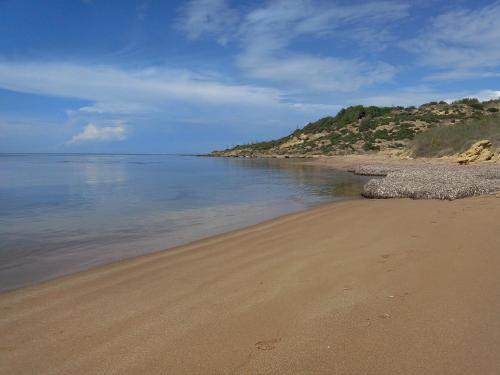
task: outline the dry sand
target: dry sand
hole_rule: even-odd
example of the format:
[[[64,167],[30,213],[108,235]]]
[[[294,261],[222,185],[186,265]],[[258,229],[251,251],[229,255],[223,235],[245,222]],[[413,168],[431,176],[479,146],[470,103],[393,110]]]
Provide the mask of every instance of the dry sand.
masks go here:
[[[369,200],[335,203],[194,243],[174,250],[143,256],[57,279],[37,286],[0,295],[0,373],[5,374],[452,374],[500,374],[500,198],[489,196],[452,201]]]
[[[412,158],[397,156],[392,156],[380,153],[374,154],[353,154],[330,156],[321,156],[306,158],[290,158],[289,160],[299,163],[310,164],[344,170],[353,170],[360,166],[373,166],[404,167],[445,166],[454,166],[458,165],[455,159],[450,157],[436,158]],[[494,164],[490,162],[478,162],[473,165]]]

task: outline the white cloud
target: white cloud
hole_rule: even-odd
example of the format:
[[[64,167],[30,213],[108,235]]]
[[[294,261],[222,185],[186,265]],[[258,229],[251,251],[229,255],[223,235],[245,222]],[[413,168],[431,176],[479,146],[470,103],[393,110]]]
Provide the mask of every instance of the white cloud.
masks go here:
[[[378,24],[383,26],[389,21],[394,21],[406,17],[409,10],[409,4],[387,1],[372,1],[348,5],[341,5],[330,2],[322,2],[315,0],[277,0],[268,2],[265,6],[256,9],[248,13],[242,26],[242,31],[247,34],[264,33],[270,33],[271,38],[291,38],[303,35],[331,35],[342,30],[345,26],[356,27],[362,26],[366,27]],[[372,31],[376,32],[379,26]]]
[[[356,98],[350,102],[353,104],[357,104],[381,106],[407,106],[418,105],[432,101],[438,101],[443,99],[443,95],[447,98],[448,93],[444,94],[440,92],[433,91],[432,89],[422,88],[409,88],[409,89],[393,91],[385,93],[381,93],[366,97]]]
[[[454,69],[441,72],[431,74],[425,77],[426,80],[431,81],[461,80],[478,79],[487,78],[491,78],[500,77],[500,72],[496,72],[479,69],[474,70],[466,69]]]
[[[72,137],[66,144],[73,144],[90,141],[120,141],[126,139],[126,128],[124,124],[120,123],[110,126],[98,126],[93,123],[89,123],[83,130],[82,132]]]
[[[388,64],[382,63],[365,63],[358,60],[327,57],[326,58],[303,55],[294,55],[286,57],[267,57],[260,55],[241,55],[240,64],[251,77],[295,84],[303,88],[308,88],[314,90],[327,91],[334,90],[338,92],[350,92],[355,91],[364,86],[368,86],[378,82],[386,82],[391,80],[396,72],[396,68]]]
[[[296,110],[318,114],[330,114],[335,113],[343,107],[340,105],[333,104],[311,103],[294,103],[289,106]]]
[[[220,44],[224,44],[229,40],[231,31],[238,21],[239,17],[238,13],[229,7],[225,0],[192,0],[187,2],[182,9],[180,18],[176,25],[178,29],[185,31],[190,39],[197,39],[203,36],[215,36]]]
[[[0,88],[21,92],[83,99],[91,101],[93,105],[84,107],[81,111],[97,113],[112,112],[123,113],[146,112],[159,110],[177,101],[196,103],[219,104],[240,104],[258,106],[268,106],[278,104],[281,99],[281,92],[275,89],[257,86],[229,84],[219,82],[208,76],[186,71],[159,69],[125,70],[110,66],[98,66],[64,63],[42,63],[36,62],[26,63],[0,62]]]
[[[397,71],[393,66],[379,61],[372,61],[368,64],[354,58],[341,58],[331,55],[324,56],[292,50],[291,43],[304,37],[321,38],[325,39],[323,45],[330,44],[333,50],[335,46],[335,36],[347,37],[358,41],[375,40],[390,40],[386,22],[400,20],[408,15],[409,4],[390,1],[375,1],[350,5],[343,5],[313,0],[274,0],[247,12],[241,19],[237,32],[231,32],[233,40],[237,41],[241,51],[237,57],[237,63],[249,77],[288,84],[296,88],[327,91],[354,91],[377,82],[389,82]],[[201,37],[199,30],[204,28],[197,23],[193,24],[187,23],[184,18],[184,29],[191,38]],[[214,21],[214,17],[224,18],[224,12],[211,14],[205,27],[209,28],[211,24],[221,24]],[[362,30],[359,34],[346,35],[344,31],[347,27]],[[196,20],[204,19],[197,16],[201,10],[191,9]]]
[[[403,90],[393,91],[389,93],[383,93],[371,96],[358,98],[352,100],[352,104],[358,104],[382,106],[406,106],[419,105],[433,101],[440,101],[442,100],[450,103],[456,100],[464,98],[476,98],[482,101],[500,98],[500,91],[496,90],[466,91],[437,91],[427,86],[407,88]]]
[[[456,100],[459,99],[466,97],[476,98],[480,100],[481,101],[485,101],[495,99],[499,99],[500,97],[500,90],[481,90],[481,91],[473,93],[470,95],[458,97],[453,98]]]
[[[464,79],[481,77],[487,73],[494,74],[495,72],[486,72],[475,69],[494,68],[498,71],[500,64],[500,2],[496,1],[492,4],[473,10],[459,9],[444,13],[432,19],[431,23],[417,38],[406,44],[408,49],[416,53],[420,62],[426,65],[449,69],[451,72],[444,72],[430,77],[436,79]]]

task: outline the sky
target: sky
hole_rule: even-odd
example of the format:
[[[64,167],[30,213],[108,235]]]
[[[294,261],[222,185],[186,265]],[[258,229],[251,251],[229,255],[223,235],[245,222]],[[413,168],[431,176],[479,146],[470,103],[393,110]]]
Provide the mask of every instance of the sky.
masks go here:
[[[416,106],[431,101],[476,97],[482,100],[500,97],[500,1],[407,1],[385,0],[363,1],[289,0],[194,0],[186,1],[152,0],[0,0],[0,152],[47,152],[172,153],[201,153],[245,143],[281,137],[296,129],[349,105]]]

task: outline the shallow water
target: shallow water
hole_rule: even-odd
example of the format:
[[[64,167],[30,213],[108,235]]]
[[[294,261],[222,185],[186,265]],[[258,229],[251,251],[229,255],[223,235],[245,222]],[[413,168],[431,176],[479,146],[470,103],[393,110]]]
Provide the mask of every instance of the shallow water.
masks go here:
[[[318,204],[358,194],[364,179],[344,172],[296,163],[290,160],[266,159],[236,159],[157,155],[62,155],[0,154],[0,291],[16,288],[100,264],[167,248],[306,208]]]

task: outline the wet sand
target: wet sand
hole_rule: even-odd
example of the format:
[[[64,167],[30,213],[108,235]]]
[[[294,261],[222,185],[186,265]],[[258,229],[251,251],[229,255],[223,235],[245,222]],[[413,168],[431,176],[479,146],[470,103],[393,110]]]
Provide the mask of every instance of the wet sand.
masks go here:
[[[500,197],[486,196],[453,201],[365,200],[334,203],[193,243],[173,250],[142,256],[56,279],[37,286],[0,294],[0,373],[5,374],[461,374],[500,374],[500,233]]]

